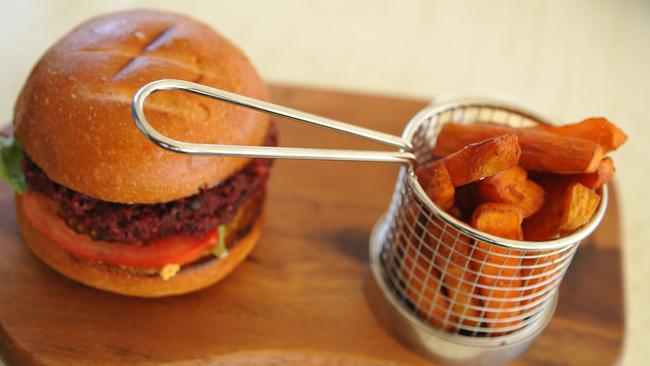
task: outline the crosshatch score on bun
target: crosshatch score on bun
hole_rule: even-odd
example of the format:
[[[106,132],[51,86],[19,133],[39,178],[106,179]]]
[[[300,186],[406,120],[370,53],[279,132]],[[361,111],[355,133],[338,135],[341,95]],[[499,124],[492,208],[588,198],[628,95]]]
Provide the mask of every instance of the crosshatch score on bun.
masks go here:
[[[182,15],[150,10],[118,12],[93,18],[77,27],[48,49],[32,70],[16,102],[14,120],[15,144],[22,149],[21,168],[27,188],[16,195],[16,206],[23,238],[38,257],[57,271],[70,278],[94,287],[127,295],[153,297],[185,293],[205,287],[221,279],[246,257],[259,237],[265,202],[265,188],[271,167],[271,160],[180,155],[160,149],[141,134],[132,121],[130,107],[133,96],[140,87],[154,80],[169,78],[186,80],[260,99],[268,99],[268,90],[245,55],[231,43],[206,25]],[[151,97],[144,108],[154,127],[172,138],[192,142],[237,145],[276,145],[276,131],[267,115],[186,93],[162,92]]]

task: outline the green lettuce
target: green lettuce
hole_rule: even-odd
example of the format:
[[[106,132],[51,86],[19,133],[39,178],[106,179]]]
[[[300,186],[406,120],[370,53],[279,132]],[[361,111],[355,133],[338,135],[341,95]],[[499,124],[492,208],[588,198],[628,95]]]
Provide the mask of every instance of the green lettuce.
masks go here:
[[[225,244],[225,240],[227,235],[227,230],[226,225],[219,225],[218,230],[218,237],[219,243],[211,249],[211,253],[217,257],[224,258],[228,256],[228,250]]]
[[[12,136],[9,137],[0,137],[0,180],[4,181],[8,184],[15,190],[19,192],[24,192],[28,186],[20,164],[24,156],[24,152],[19,142]]]

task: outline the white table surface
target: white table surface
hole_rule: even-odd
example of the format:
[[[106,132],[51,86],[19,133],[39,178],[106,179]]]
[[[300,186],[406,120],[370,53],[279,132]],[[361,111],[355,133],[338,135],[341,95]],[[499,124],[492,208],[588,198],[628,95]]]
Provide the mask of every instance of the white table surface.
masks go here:
[[[513,101],[565,121],[575,121],[584,117],[602,115],[618,123],[631,137],[623,149],[614,155],[618,168],[617,177],[623,226],[626,335],[622,363],[628,365],[645,365],[650,357],[650,238],[650,74],[650,1],[589,1],[585,0],[529,1],[506,0],[492,1],[349,1],[339,0],[317,1],[118,1],[18,1],[0,0],[0,121],[10,121],[15,98],[31,67],[49,45],[78,23],[93,15],[117,9],[147,6],[180,11],[206,21],[235,42],[247,53],[266,80],[372,92],[427,97],[444,94],[483,95]]]

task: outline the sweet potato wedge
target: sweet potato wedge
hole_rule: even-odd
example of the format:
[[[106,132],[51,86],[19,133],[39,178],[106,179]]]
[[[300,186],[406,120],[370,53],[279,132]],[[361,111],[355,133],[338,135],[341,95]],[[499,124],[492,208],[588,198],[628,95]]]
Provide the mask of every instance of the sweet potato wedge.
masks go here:
[[[448,171],[454,186],[461,186],[491,176],[516,165],[519,159],[521,152],[517,137],[512,134],[506,134],[483,140],[477,143],[470,144],[447,156],[440,160],[444,164]]]
[[[468,221],[473,211],[477,205],[476,196],[476,183],[469,184],[456,188],[455,197],[454,207],[458,209],[458,213],[457,217]]]
[[[518,306],[518,301],[512,299],[519,297],[522,292],[518,289],[521,285],[520,270],[516,268],[519,264],[522,253],[516,250],[511,250],[478,241],[472,256],[473,260],[470,265],[481,274],[478,282],[485,286],[496,287],[491,289],[484,287],[478,288],[482,295],[491,297],[490,301],[485,301],[485,307],[493,308],[495,311],[486,311],[485,317],[489,319],[503,319],[519,315],[519,310],[504,310]],[[505,238],[519,240],[523,239],[523,235],[521,225],[523,217],[520,209],[514,205],[497,203],[486,203],[477,207],[472,215],[471,224],[476,229]],[[516,324],[518,321],[491,322],[487,324],[492,327],[501,327]]]
[[[522,321],[519,319],[498,321],[499,319],[509,319],[522,313],[520,310],[510,310],[520,305],[520,301],[515,299],[520,297],[522,292],[518,290],[509,290],[495,289],[488,294],[494,299],[485,301],[485,307],[495,309],[492,311],[486,311],[485,317],[488,319],[493,319],[497,321],[487,323],[489,327],[498,328],[515,325]],[[509,281],[500,286],[520,287],[522,285],[521,281],[519,279],[515,280]],[[494,336],[503,334],[508,332],[495,333]]]
[[[510,204],[490,203],[486,203],[477,207],[472,216],[471,225],[475,228],[490,234],[505,238],[517,240],[523,240],[523,234],[521,226],[523,217],[519,208]],[[498,282],[497,276],[504,278],[512,279],[518,277],[519,271],[513,268],[502,268],[504,265],[508,267],[513,267],[518,265],[519,261],[516,257],[521,255],[520,251],[512,251],[508,249],[494,246],[480,241],[476,243],[477,248],[474,251],[472,256],[474,260],[472,263],[480,273],[488,276],[478,278],[480,282],[486,285],[493,286]]]
[[[555,239],[560,236],[559,228],[561,224],[561,217],[567,188],[570,181],[570,176],[562,176],[550,174],[543,174],[537,178],[538,183],[542,186],[545,192],[545,199],[541,208],[532,216],[524,220],[523,225],[524,239],[528,241],[542,241]]]
[[[523,218],[521,211],[517,206],[511,204],[495,203],[484,203],[476,208],[473,213],[471,219],[471,225],[475,228],[493,235],[509,239],[522,240],[523,236],[521,225]]]
[[[462,234],[452,235],[447,231],[443,232],[443,223],[435,219],[433,223],[429,225],[429,232],[432,236],[432,239],[436,245],[435,264],[443,273],[442,277],[443,285],[448,293],[450,308],[456,318],[463,324],[470,326],[474,326],[478,325],[478,321],[468,318],[468,316],[476,317],[480,317],[480,312],[471,306],[480,307],[482,302],[473,296],[474,292],[475,274],[469,271],[469,261],[472,242],[470,238]]]
[[[544,192],[543,188],[533,181],[528,179],[526,170],[518,166],[514,167],[478,182],[476,186],[476,195],[478,203],[484,203],[489,202],[513,204],[521,209],[524,218],[529,217],[535,213],[542,205],[544,201]]]
[[[576,137],[591,140],[601,145],[604,153],[616,150],[627,140],[627,136],[622,130],[605,118],[589,118],[577,123],[558,126],[540,125],[535,128],[547,131],[558,135]]]
[[[524,267],[521,272],[522,277],[535,277],[522,280],[525,281],[524,286],[531,286],[545,282],[549,280],[553,274],[552,271],[556,268],[557,264],[554,262],[561,258],[561,253],[559,253],[550,251],[545,253],[534,253],[539,257],[533,257],[531,254],[530,258],[524,258],[522,262],[522,266],[536,266],[533,268],[528,268]],[[526,296],[533,294],[542,292],[549,284],[543,284],[538,287],[525,290],[523,295]],[[539,296],[521,300],[521,305],[529,304],[539,299]]]
[[[606,156],[601,162],[596,172],[592,173],[588,173],[576,175],[574,180],[578,182],[591,189],[597,189],[612,179],[616,169],[612,159]]]
[[[524,238],[530,241],[542,241],[555,239],[561,235],[571,233],[589,221],[598,207],[601,197],[592,190],[569,177],[555,176],[540,180],[540,184],[544,187],[546,194],[545,202],[537,213],[525,220],[523,224]]]
[[[481,300],[473,296],[474,289],[472,284],[475,280],[475,275],[467,271],[465,267],[452,263],[447,269],[446,273],[443,277],[443,283],[449,295],[450,309],[454,315],[462,324],[470,326],[476,326],[479,324],[477,320],[472,319],[469,317],[480,318],[481,312],[475,308],[482,306]]]
[[[443,210],[447,210],[454,205],[454,201],[455,189],[450,175],[447,169],[440,159],[418,167],[416,171],[417,176],[420,183],[423,187],[425,191],[432,201]]]
[[[578,182],[572,182],[569,186],[563,204],[563,209],[561,219],[561,224],[559,228],[562,233],[569,233],[579,228],[588,222],[594,214],[599,205],[601,198],[597,193]]]
[[[427,227],[428,236],[425,238],[430,242],[430,246],[436,250],[445,250],[443,247],[447,248],[447,253],[449,250],[448,248],[454,247],[458,242],[460,246],[472,247],[472,242],[471,238],[450,227],[447,227],[441,219],[433,218]]]
[[[521,156],[519,165],[528,170],[541,171],[566,174],[592,173],[596,170],[603,156],[603,149],[598,143],[585,139],[560,135],[538,129],[526,128],[516,128],[490,123],[466,124],[448,123],[443,126],[438,136],[433,152],[434,157],[444,157],[460,149],[466,145],[482,141],[488,138],[508,134],[514,134],[518,137],[521,148]]]
[[[443,295],[439,278],[440,274],[438,270],[429,263],[434,259],[427,257],[421,253],[418,254],[413,246],[407,246],[406,253],[401,267],[403,278],[407,278],[406,291],[406,295],[416,308],[418,313],[429,321],[434,326],[447,330],[452,331],[457,320],[453,314],[449,314],[449,304]]]
[[[488,139],[475,144],[471,144],[444,158],[421,165],[416,170],[418,180],[434,203],[444,210],[450,209],[454,204],[455,187],[464,185],[498,173],[517,164],[520,154],[520,149],[515,135],[504,135]]]

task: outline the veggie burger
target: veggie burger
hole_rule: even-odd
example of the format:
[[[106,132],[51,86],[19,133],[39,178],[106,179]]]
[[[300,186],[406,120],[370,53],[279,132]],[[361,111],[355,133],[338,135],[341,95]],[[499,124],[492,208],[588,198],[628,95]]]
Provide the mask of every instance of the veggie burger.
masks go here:
[[[16,102],[14,120],[15,137],[3,139],[1,174],[16,190],[16,210],[24,241],[41,260],[61,274],[92,287],[132,296],[155,297],[186,293],[209,286],[225,276],[250,253],[260,235],[266,185],[271,169],[270,160],[179,155],[157,147],[139,132],[131,118],[130,105],[135,91],[150,81],[166,78],[184,79],[260,99],[268,99],[267,89],[249,61],[241,51],[206,25],[181,15],[157,11],[139,10],[114,13],[94,18],[80,25],[47,50],[31,72]],[[149,98],[145,110],[154,127],[173,138],[190,142],[238,145],[275,145],[276,133],[267,115],[185,93],[161,92]]]

